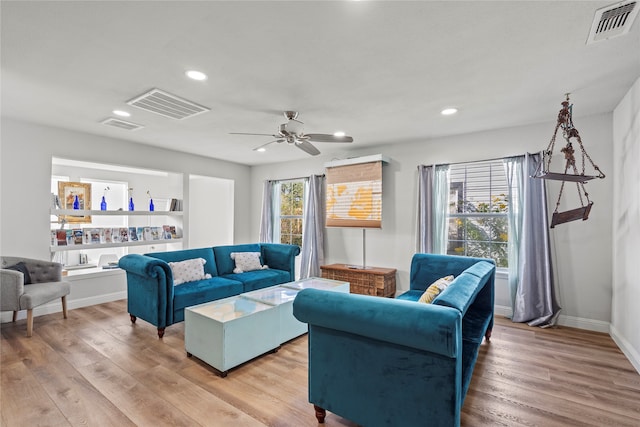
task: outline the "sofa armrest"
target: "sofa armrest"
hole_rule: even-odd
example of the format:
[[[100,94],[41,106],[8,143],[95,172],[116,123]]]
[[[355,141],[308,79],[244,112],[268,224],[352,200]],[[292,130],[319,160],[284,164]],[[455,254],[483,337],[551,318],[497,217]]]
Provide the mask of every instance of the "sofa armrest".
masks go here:
[[[126,271],[127,277],[127,300],[128,310],[131,315],[142,318],[160,328],[173,324],[173,307],[174,289],[171,269],[167,262],[160,259],[138,254],[130,254],[122,257],[119,262],[119,267]]]
[[[17,271],[1,269],[0,272],[0,307],[1,311],[17,311],[20,309],[19,304],[19,298],[24,292],[24,277],[23,273]]]
[[[263,263],[267,265],[271,268],[290,272],[290,280],[295,281],[295,258],[300,252],[300,247],[296,245],[270,243],[260,243],[261,253],[263,259]]]
[[[134,254],[130,254],[122,257],[119,261],[119,267],[128,273],[132,273],[141,276],[152,278],[156,278],[160,275],[166,276],[168,281],[173,283],[172,272],[168,263],[163,260],[145,255]]]
[[[435,353],[452,358],[458,357],[461,353],[462,316],[458,310],[443,306],[354,294],[348,294],[312,289],[305,289],[298,293],[293,305],[293,313],[297,319],[310,325],[318,326]]]

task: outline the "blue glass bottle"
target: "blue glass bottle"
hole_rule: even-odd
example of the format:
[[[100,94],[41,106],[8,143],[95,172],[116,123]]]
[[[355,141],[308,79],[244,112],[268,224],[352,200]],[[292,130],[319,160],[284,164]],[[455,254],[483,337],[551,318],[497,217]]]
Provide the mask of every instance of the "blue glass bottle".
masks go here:
[[[149,211],[154,211],[154,206],[153,199],[150,199],[149,206]]]
[[[73,208],[74,210],[78,210],[80,209],[80,205],[78,195],[75,195],[73,204]]]
[[[129,211],[134,211],[134,203],[132,197],[130,197],[129,202],[129,203],[128,207]]]
[[[100,207],[102,211],[106,211],[107,209],[107,204],[104,196],[102,196],[102,199]]]

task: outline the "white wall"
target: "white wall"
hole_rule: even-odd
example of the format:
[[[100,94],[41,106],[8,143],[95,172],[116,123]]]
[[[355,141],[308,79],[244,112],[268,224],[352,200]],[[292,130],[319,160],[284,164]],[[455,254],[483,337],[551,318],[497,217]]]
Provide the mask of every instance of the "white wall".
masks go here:
[[[640,300],[640,224],[640,81],[639,78],[613,112],[613,138],[614,168],[612,176],[614,184],[613,215],[613,234],[614,238],[613,251],[613,292],[611,334],[615,341],[640,373],[640,312],[637,305]]]
[[[429,164],[480,160],[540,151],[547,148],[555,125],[556,111],[550,111],[548,123],[434,139],[419,142],[396,144],[392,143],[365,150],[358,150],[357,138],[338,158],[382,154],[391,158],[391,162],[383,167],[383,224],[381,230],[368,230],[366,235],[367,265],[398,268],[397,282],[400,291],[408,289],[410,261],[416,247],[417,164]],[[558,278],[558,296],[562,309],[560,321],[564,324],[603,331],[608,330],[610,318],[611,284],[611,210],[613,179],[603,179],[588,184],[590,196],[595,203],[588,221],[578,221],[557,226],[551,232],[557,255],[555,264]],[[324,163],[335,159],[320,155],[295,162],[252,167],[252,234],[257,235],[258,231],[263,181],[267,179],[282,179],[324,172]],[[574,119],[574,123],[580,132],[587,150],[598,166],[606,173],[612,170],[611,135],[611,114]],[[328,228],[326,238],[326,263],[347,263],[360,264],[362,260],[362,229]],[[506,277],[500,277],[496,286],[496,305],[509,306]],[[549,185],[550,204],[553,211],[557,194],[556,182]],[[555,151],[558,156],[564,140],[559,136]],[[561,206],[560,211],[577,207],[568,202]],[[324,145],[317,144],[321,152]],[[575,186],[565,192],[575,191]]]
[[[189,175],[189,192],[190,196],[189,207],[189,245],[193,248],[233,244],[233,235],[234,213],[233,209],[234,191],[234,184],[232,180],[194,175]]]

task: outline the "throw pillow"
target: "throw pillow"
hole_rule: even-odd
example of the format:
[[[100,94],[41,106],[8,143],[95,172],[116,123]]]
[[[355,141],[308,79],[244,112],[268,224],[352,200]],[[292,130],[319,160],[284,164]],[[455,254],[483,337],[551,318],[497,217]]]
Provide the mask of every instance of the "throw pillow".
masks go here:
[[[437,280],[427,288],[418,301],[419,302],[430,304],[437,296],[447,288],[449,284],[453,281],[454,277],[453,275],[449,275],[444,277]]]
[[[262,269],[266,269],[269,267],[266,265],[262,266],[260,259],[260,252],[233,252],[229,255],[235,262],[235,267],[233,272],[238,274],[244,272],[258,270]]]
[[[6,267],[5,268],[5,269],[17,271],[21,272],[24,276],[24,280],[23,282],[25,285],[33,283],[29,272],[24,262],[20,262],[12,266]]]
[[[212,278],[210,274],[204,272],[204,265],[206,264],[206,260],[202,258],[196,258],[178,262],[170,262],[168,263],[172,271],[173,277],[173,285],[179,285],[183,283]]]

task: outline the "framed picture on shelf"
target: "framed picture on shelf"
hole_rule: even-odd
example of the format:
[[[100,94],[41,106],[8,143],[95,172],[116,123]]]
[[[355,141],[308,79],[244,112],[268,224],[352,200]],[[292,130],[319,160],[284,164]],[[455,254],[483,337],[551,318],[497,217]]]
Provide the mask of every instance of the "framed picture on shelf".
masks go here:
[[[73,182],[58,182],[58,195],[62,209],[74,209],[74,204],[77,198],[79,210],[91,210],[91,184],[87,183]],[[60,221],[64,220],[69,223],[91,223],[91,215],[65,215],[58,217]]]

